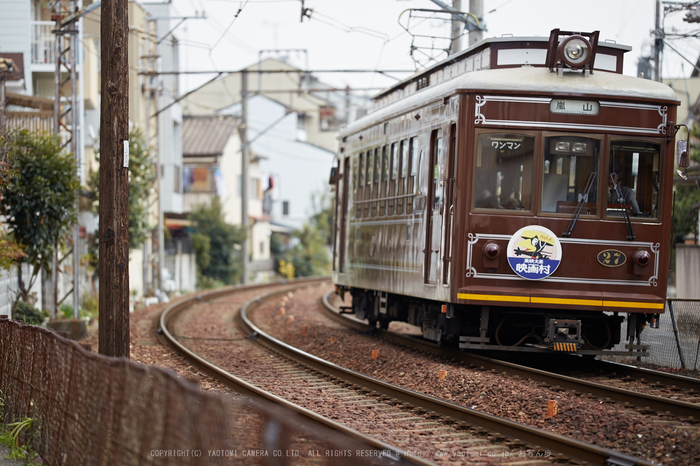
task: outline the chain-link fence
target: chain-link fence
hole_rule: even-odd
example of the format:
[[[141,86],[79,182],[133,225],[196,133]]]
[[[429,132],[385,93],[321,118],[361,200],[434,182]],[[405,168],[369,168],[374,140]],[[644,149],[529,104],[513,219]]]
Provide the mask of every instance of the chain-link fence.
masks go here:
[[[338,457],[320,452],[363,452],[373,450],[363,443],[331,430],[311,425],[283,409],[240,398],[234,398],[200,391],[197,386],[180,378],[166,369],[139,364],[122,358],[111,358],[89,352],[76,343],[44,329],[0,318],[0,414],[0,422],[9,423],[28,416],[37,422],[29,434],[45,465],[126,465],[309,464],[385,464],[388,459],[379,456],[368,459],[359,454]],[[394,464],[407,464],[402,461],[392,457]]]
[[[638,358],[625,356],[619,357],[606,356],[606,359],[612,359],[631,364],[636,364],[640,362],[646,365],[651,365],[674,369],[697,370],[700,366],[700,299],[669,299],[666,304],[665,311],[660,317],[658,329],[648,326],[641,333],[641,343],[649,346],[647,357]],[[626,342],[624,341],[614,347],[614,351],[624,351]],[[627,326],[625,321],[622,330],[622,341],[627,333]]]

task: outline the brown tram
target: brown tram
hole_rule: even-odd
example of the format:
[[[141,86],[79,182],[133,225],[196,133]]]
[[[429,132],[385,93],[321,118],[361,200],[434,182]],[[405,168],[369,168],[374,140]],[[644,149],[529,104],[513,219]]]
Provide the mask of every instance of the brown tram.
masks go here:
[[[646,323],[653,323],[664,310],[670,252],[677,99],[671,88],[653,81],[622,75],[623,55],[631,47],[598,41],[598,33],[576,33],[553,30],[548,38],[498,38],[486,40],[419,73],[376,96],[376,110],[341,131],[338,164],[331,179],[336,195],[333,249],[333,278],[339,295],[351,294],[353,314],[385,329],[391,321],[403,321],[420,327],[425,338],[460,348],[600,354],[627,340],[626,353],[645,354],[646,348],[637,340]]]

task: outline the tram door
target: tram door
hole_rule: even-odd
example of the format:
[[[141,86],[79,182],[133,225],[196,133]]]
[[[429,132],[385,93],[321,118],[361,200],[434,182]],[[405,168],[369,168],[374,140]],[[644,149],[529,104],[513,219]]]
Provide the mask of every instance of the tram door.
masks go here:
[[[437,268],[440,256],[440,246],[441,240],[443,192],[442,181],[444,177],[444,160],[442,130],[434,130],[431,135],[431,141],[428,171],[428,194],[426,232],[424,271],[424,284],[436,284]]]
[[[339,238],[339,263],[338,270],[340,274],[345,272],[346,235],[347,223],[348,197],[349,186],[351,182],[349,177],[350,169],[350,157],[345,157],[342,174],[340,181],[342,184],[342,194],[340,212],[340,223],[339,227],[340,231]]]
[[[456,124],[451,124],[450,129],[448,149],[446,164],[446,177],[443,178],[445,183],[444,192],[445,197],[443,210],[445,226],[444,227],[444,239],[442,251],[442,283],[448,286],[451,260],[452,246],[452,235],[454,215],[455,180],[454,176],[456,159]]]

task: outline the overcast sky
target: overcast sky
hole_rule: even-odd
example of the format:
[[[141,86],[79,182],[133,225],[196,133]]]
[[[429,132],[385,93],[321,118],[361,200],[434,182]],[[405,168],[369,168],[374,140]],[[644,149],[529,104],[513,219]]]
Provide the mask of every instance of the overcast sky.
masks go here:
[[[423,37],[413,38],[400,24],[407,25],[422,35],[449,36],[447,22],[424,20],[406,11],[412,8],[439,9],[431,0],[305,0],[304,7],[314,10],[300,22],[302,0],[172,0],[176,15],[192,15],[206,13],[207,19],[189,19],[174,32],[181,41],[181,70],[237,70],[255,63],[261,58],[285,53],[292,65],[313,70],[363,69],[368,70],[416,70],[415,57],[426,62],[426,52],[422,49],[411,56],[411,44],[424,47],[430,39]],[[634,47],[625,57],[624,74],[636,75],[636,64],[640,54],[651,55],[656,0],[484,0],[485,38],[506,35],[547,37],[552,28],[585,32],[600,31],[600,40],[610,40]],[[323,81],[340,86],[383,88],[396,81],[377,74],[329,74],[318,75]],[[689,76],[693,66],[667,47],[662,72],[664,77]],[[700,42],[697,38],[673,39],[672,46],[693,63],[700,52]],[[691,32],[699,30],[698,24],[691,25],[682,21],[684,12],[665,15],[665,32]],[[188,90],[202,83],[212,76],[181,77],[183,90]],[[405,78],[410,73],[391,73],[396,78]],[[271,52],[271,49],[286,49],[286,52]],[[470,1],[462,0],[465,11]],[[439,39],[434,45],[441,46]]]

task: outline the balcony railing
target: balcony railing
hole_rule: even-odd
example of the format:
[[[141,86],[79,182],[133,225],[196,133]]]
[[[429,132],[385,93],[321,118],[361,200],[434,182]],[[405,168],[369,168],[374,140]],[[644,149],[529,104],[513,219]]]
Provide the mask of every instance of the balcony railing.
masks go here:
[[[55,47],[56,35],[52,32],[55,28],[55,22],[49,21],[31,21],[31,28],[32,32],[31,41],[31,65],[52,65],[55,67],[56,62]]]

